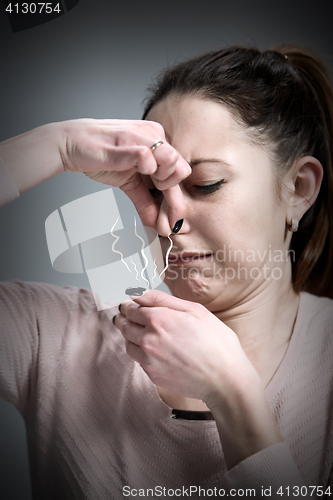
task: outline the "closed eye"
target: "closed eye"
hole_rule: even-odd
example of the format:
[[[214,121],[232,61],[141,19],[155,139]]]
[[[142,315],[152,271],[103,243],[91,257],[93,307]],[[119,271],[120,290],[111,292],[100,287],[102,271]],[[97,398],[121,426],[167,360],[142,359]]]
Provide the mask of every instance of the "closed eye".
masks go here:
[[[224,182],[224,179],[221,180],[215,183],[207,185],[201,185],[203,186],[198,185],[194,186],[196,191],[201,193],[204,194],[210,194],[218,190]]]
[[[203,194],[209,194],[213,193],[219,189],[224,182],[224,178],[215,183],[207,185],[196,185],[194,186],[195,190],[196,191]],[[162,196],[162,191],[161,191],[155,187],[154,188],[150,188],[149,191],[151,195],[154,199],[157,199],[161,194]]]

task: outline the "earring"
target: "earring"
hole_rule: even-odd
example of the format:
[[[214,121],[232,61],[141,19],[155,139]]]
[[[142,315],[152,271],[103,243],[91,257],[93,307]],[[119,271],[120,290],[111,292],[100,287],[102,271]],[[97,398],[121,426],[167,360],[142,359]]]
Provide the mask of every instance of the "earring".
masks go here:
[[[297,231],[299,227],[299,223],[298,219],[294,218],[293,217],[291,223],[288,223],[289,228],[288,226],[289,231],[293,232],[297,232]]]

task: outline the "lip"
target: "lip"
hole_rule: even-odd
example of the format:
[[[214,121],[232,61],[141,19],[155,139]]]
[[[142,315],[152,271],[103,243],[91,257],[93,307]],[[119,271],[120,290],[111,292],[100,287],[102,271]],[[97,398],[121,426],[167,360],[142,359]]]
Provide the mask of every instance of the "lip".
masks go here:
[[[187,252],[182,252],[178,254],[170,254],[168,259],[169,263],[169,266],[194,265],[201,263],[199,262],[204,262],[211,259],[214,253],[210,252],[203,253],[197,252],[193,253]]]

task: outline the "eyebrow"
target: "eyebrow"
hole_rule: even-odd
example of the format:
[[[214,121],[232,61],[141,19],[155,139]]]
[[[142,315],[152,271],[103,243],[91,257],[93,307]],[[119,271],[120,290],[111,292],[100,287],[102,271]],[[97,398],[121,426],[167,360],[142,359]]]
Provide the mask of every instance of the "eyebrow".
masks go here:
[[[231,167],[231,165],[227,162],[221,159],[215,158],[197,158],[199,159],[195,159],[189,162],[189,165],[193,168],[198,165],[202,163],[217,163],[225,165],[227,167]]]

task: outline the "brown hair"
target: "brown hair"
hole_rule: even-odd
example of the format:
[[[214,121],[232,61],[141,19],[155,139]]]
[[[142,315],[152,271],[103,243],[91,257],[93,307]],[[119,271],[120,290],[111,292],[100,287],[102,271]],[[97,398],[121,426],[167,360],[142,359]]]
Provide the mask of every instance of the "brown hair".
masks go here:
[[[184,95],[199,94],[205,97],[225,104],[251,131],[259,142],[272,144],[280,178],[297,158],[307,155],[315,156],[321,163],[324,170],[324,177],[318,198],[302,218],[298,232],[293,234],[290,247],[295,253],[296,257],[292,263],[292,278],[295,291],[305,290],[318,295],[333,296],[333,275],[332,271],[333,241],[333,92],[327,67],[318,57],[308,50],[297,46],[286,45],[262,52],[257,49],[236,46],[208,53],[184,62],[166,70],[157,80],[156,84],[151,87],[144,113],[144,119],[155,104],[169,95]]]

